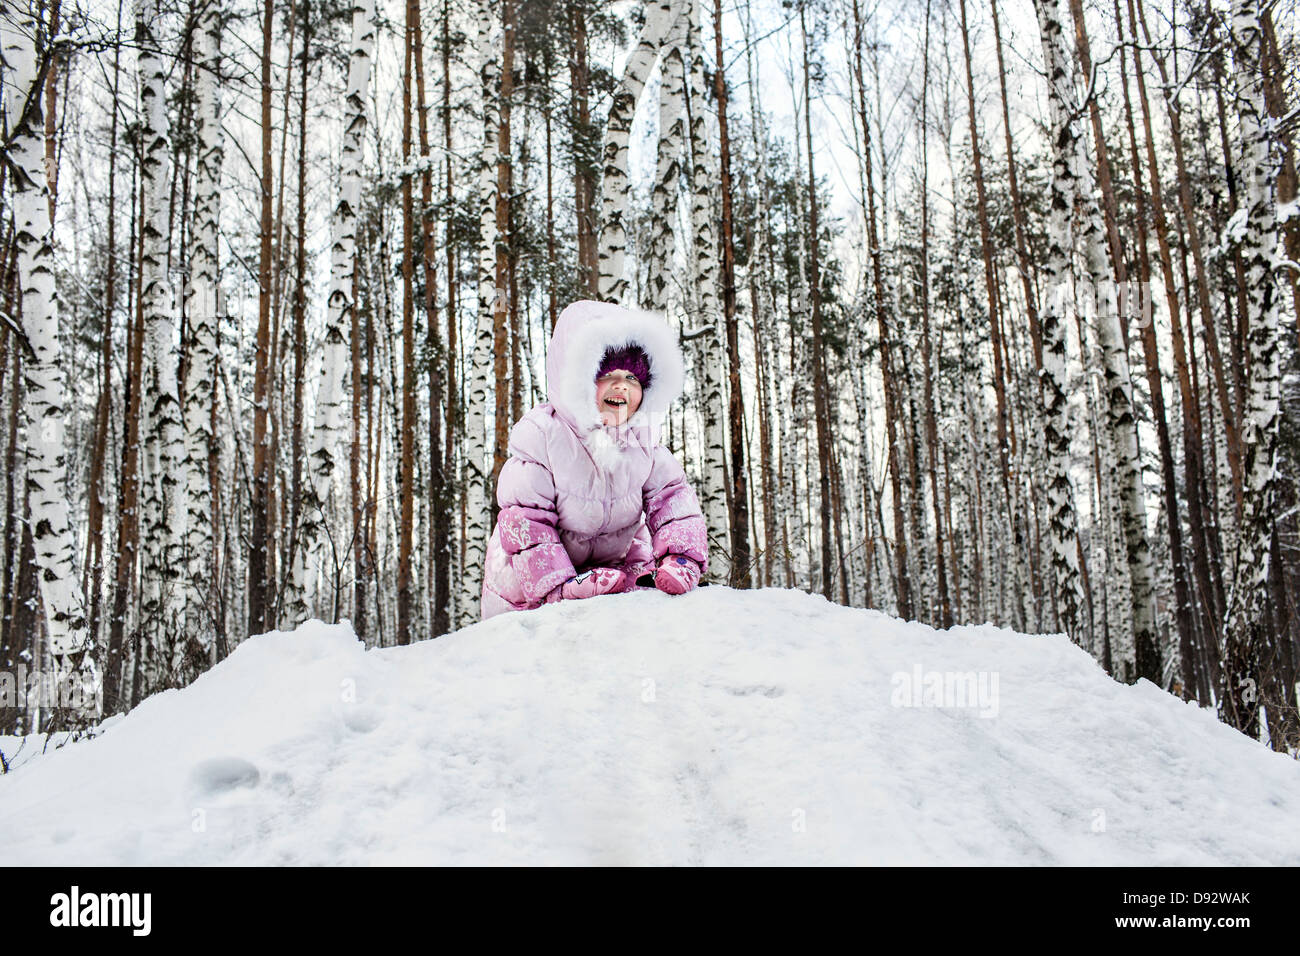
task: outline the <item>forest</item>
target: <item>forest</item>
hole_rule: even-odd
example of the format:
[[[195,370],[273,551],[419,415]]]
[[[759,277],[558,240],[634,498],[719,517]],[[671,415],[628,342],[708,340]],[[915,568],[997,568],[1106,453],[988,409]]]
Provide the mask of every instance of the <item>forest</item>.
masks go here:
[[[0,733],[76,732],[202,675],[251,635],[346,618],[369,647],[433,639],[475,622],[510,426],[546,396],[545,349],[560,310],[577,299],[600,299],[663,314],[687,355],[688,383],[664,430],[705,509],[711,586],[795,588],[940,628],[985,621],[1027,634],[1065,633],[1119,682],[1149,681],[1281,752],[1300,756],[1300,223],[1295,152],[1300,51],[1296,0],[349,0],[2,0],[3,174],[0,205]]]

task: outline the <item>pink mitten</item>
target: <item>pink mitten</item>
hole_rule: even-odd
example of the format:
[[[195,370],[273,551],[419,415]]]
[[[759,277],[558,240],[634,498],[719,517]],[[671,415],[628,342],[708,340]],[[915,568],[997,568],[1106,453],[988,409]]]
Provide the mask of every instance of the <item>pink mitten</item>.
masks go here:
[[[626,575],[619,570],[608,568],[595,568],[581,573],[552,592],[549,601],[583,599],[621,591],[626,583]]]
[[[671,595],[680,595],[692,590],[697,586],[701,575],[700,566],[691,559],[680,555],[667,555],[663,559],[655,576],[655,586],[660,590]]]

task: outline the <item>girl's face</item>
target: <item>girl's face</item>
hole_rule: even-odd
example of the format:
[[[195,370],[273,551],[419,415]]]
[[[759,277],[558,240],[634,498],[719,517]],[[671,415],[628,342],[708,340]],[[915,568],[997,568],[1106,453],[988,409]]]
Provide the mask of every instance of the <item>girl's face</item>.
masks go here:
[[[623,425],[637,410],[641,402],[643,392],[642,385],[630,371],[615,369],[596,380],[596,405],[601,414],[602,425]]]

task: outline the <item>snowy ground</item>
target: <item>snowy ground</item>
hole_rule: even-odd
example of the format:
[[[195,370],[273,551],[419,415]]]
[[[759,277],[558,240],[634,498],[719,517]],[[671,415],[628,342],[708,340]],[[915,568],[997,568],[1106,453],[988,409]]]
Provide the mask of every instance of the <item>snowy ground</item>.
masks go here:
[[[570,864],[1300,864],[1300,766],[1148,684],[1113,683],[1087,655],[1060,637],[1026,637],[988,626],[940,632],[789,590],[737,591],[712,586],[679,599],[648,592],[566,603],[497,618],[429,643],[366,652],[347,626],[311,625],[251,639],[191,687],[152,698],[94,738],[26,761],[0,781],[0,864],[308,864],[541,863]],[[935,672],[973,672],[971,684],[938,687]]]

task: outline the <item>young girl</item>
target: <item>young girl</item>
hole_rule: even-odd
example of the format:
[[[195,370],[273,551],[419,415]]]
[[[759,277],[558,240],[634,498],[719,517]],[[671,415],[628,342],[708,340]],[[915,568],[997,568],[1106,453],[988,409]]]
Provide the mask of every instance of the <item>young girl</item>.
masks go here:
[[[653,587],[674,596],[693,590],[707,566],[706,528],[698,500],[676,458],[657,440],[668,410],[683,388],[684,366],[674,333],[660,317],[594,301],[577,301],[566,308],[557,321],[547,356],[548,401],[529,411],[511,430],[508,459],[500,473],[496,492],[501,512],[488,544],[481,607],[483,620],[504,611],[530,609],[545,603]]]

